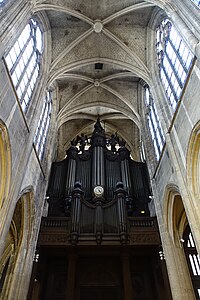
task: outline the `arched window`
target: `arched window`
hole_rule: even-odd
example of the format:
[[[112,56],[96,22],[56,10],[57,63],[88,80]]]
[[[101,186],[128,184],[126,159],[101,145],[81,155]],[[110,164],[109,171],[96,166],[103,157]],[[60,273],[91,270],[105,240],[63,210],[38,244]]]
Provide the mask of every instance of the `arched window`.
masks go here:
[[[199,7],[200,7],[200,1],[198,0],[190,0],[193,2]]]
[[[158,63],[159,66],[161,79],[163,83],[167,97],[172,108],[175,110],[178,101],[179,101],[187,76],[192,64],[193,56],[172,24],[168,19],[164,19],[161,23],[156,32],[157,36],[157,44],[156,42]]]
[[[157,111],[154,101],[150,93],[149,87],[147,85],[145,88],[145,102],[147,110],[148,120],[148,125],[152,138],[156,155],[157,160],[159,159],[163,146],[165,142],[163,131],[161,127],[161,126]]]
[[[200,299],[200,258],[197,252],[193,236],[192,235],[189,225],[188,225],[185,231],[183,236],[184,242],[184,249],[191,277],[195,294],[196,295],[196,299]]]
[[[9,71],[19,99],[23,111],[26,112],[29,105],[36,81],[39,75],[39,71],[40,67],[41,57],[43,46],[42,33],[38,24],[34,19],[31,19],[29,23],[26,26],[13,46],[5,57],[5,60]]]
[[[45,101],[43,105],[42,111],[40,116],[37,129],[35,135],[34,141],[35,147],[39,157],[41,160],[44,152],[44,149],[47,137],[48,130],[50,125],[51,112],[52,108],[52,99],[51,95],[52,95],[51,91],[48,91],[46,97],[45,96]]]

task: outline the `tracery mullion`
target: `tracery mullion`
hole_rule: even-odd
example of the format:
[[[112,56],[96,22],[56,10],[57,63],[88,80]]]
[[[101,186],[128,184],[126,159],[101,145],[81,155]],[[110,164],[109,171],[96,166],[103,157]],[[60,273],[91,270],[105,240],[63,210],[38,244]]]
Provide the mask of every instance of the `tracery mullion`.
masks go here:
[[[38,145],[38,149],[39,151],[42,143],[42,141],[45,135],[44,134],[45,131],[48,118],[48,110],[47,113],[47,117],[42,121],[44,122],[41,122],[39,134]],[[47,107],[45,104],[45,108],[44,113],[46,113],[46,109]]]
[[[41,160],[43,153],[44,148],[47,138],[47,133],[50,121],[50,118],[47,118],[47,121],[45,125],[45,130],[43,132],[43,136],[40,142],[39,149],[39,157]]]
[[[23,93],[22,94],[20,102],[22,103],[24,102],[27,108],[28,104],[28,102],[27,104],[24,98],[30,85],[30,83],[33,77],[33,75],[37,67],[37,61],[32,71],[30,76],[30,80],[28,81],[26,85]],[[30,101],[30,96],[29,99]]]
[[[172,92],[175,99],[176,104],[178,101],[179,100],[177,95],[174,89],[174,86],[173,86],[166,70],[164,66],[163,65],[163,61],[162,64],[162,69],[165,75],[167,80]],[[169,100],[172,105],[170,98],[169,99]]]
[[[50,122],[51,104],[52,99],[51,101],[50,95],[47,95],[45,101],[44,109],[40,118],[38,128],[40,129],[37,131],[37,135],[35,138],[36,147],[38,154],[38,155],[41,160],[43,152],[45,143],[46,143],[47,135],[47,134]]]
[[[40,131],[40,127],[41,129],[42,122],[44,118],[45,110],[46,106],[46,102],[43,106],[42,113],[40,117],[38,126],[36,131],[35,138],[36,144],[37,142]]]
[[[22,71],[17,84],[16,85],[16,89],[18,89],[18,87],[19,87],[22,80],[26,71],[33,56],[35,52],[34,48],[28,60],[26,65],[25,66],[23,71]],[[29,79],[28,84],[30,81]]]
[[[162,130],[159,119],[158,120],[158,115],[155,109],[155,106],[153,102],[152,107],[153,113],[154,113],[157,124],[157,128],[159,132],[159,135],[161,139],[162,143],[163,146],[164,143],[164,138]]]
[[[151,123],[151,124],[153,131],[153,136],[154,134],[153,139],[155,141],[157,148],[158,153],[160,154],[160,147],[158,142],[156,133],[156,129],[151,117],[151,113],[150,116],[149,120]]]
[[[185,64],[184,60],[183,60],[181,55],[179,54],[180,44],[177,51],[177,49],[176,49],[174,44],[172,40],[169,38],[168,40],[174,51],[176,55],[179,60],[181,65],[186,73],[186,74],[188,73],[188,69]],[[182,40],[180,43],[181,45]]]
[[[30,35],[26,42],[24,46],[21,50],[18,56],[11,69],[10,70],[11,75],[12,75],[22,56],[23,56],[28,44],[32,38],[32,36]]]
[[[169,57],[167,52],[165,52],[166,57],[172,69],[173,73],[175,76],[177,80],[179,85],[181,88],[182,89],[183,88],[183,84],[178,74],[177,70],[176,70],[174,65]]]

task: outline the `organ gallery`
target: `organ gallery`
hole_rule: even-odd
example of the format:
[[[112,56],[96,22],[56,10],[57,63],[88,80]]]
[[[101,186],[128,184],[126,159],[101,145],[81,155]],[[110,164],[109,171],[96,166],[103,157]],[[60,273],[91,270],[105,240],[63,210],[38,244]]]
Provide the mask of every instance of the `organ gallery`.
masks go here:
[[[137,162],[132,159],[126,146],[126,142],[115,133],[108,137],[98,118],[94,126],[93,134],[89,137],[82,133],[71,142],[71,146],[66,152],[66,159],[53,163],[47,192],[48,204],[48,216],[43,218],[40,231],[37,251],[33,271],[29,294],[31,299],[88,299],[116,299],[120,300],[137,299],[170,299],[170,295],[166,270],[156,218],[150,216],[148,204],[151,200],[151,191],[149,183],[149,176],[145,162]]]

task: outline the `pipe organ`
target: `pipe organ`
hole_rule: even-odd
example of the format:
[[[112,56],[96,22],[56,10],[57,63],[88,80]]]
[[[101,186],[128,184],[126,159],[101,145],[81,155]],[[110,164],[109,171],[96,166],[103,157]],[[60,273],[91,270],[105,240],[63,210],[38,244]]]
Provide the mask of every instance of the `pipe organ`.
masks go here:
[[[30,286],[29,299],[34,300],[54,300],[58,299],[83,300],[91,300],[95,298],[99,300],[115,299],[122,300],[138,300],[142,299],[149,300],[167,300],[171,299],[164,262],[159,260],[159,253],[161,245],[156,219],[150,216],[148,205],[151,198],[151,193],[147,168],[145,163],[133,161],[124,141],[115,134],[107,136],[98,118],[91,137],[82,134],[71,142],[71,146],[66,153],[66,158],[62,161],[53,163],[47,193],[49,205],[48,216],[43,218],[38,241],[38,250],[40,254],[39,262],[35,263]]]

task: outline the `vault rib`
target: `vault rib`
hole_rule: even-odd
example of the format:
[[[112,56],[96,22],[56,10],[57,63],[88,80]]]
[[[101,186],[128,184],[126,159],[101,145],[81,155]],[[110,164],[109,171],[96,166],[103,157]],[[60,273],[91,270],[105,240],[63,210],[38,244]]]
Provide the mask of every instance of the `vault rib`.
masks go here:
[[[83,21],[92,26],[93,26],[93,20],[86,16],[72,9],[57,5],[51,4],[37,4],[37,2],[33,9],[34,14],[35,13],[39,11],[48,10],[52,10],[66,13],[67,14],[75,17]]]
[[[128,13],[139,9],[148,7],[155,6],[155,4],[151,3],[142,2],[142,3],[135,4],[126,8],[123,9],[113,14],[106,18],[102,21],[103,25],[104,25],[123,15]]]
[[[93,29],[91,28],[82,34],[76,39],[66,47],[64,51],[53,61],[51,66],[50,71],[52,71],[56,66],[63,58],[68,53],[76,46],[86,38],[93,32]]]
[[[81,109],[90,108],[96,107],[97,103],[98,103],[99,106],[113,109],[113,110],[117,111],[125,116],[126,118],[131,120],[138,126],[136,122],[136,117],[133,113],[126,109],[120,106],[117,106],[116,103],[111,103],[99,101],[96,103],[85,103],[72,108],[66,111],[66,114],[62,116],[59,116],[57,115],[58,128],[64,124],[68,118],[69,117],[73,114],[74,114],[80,111]]]
[[[138,62],[142,69],[143,67],[144,69],[147,73],[151,73],[150,72],[146,66],[142,61],[137,55],[137,54],[132,52],[129,47],[126,46],[117,36],[112,33],[107,29],[104,28],[103,31],[103,33],[107,36],[119,46],[128,54],[133,58],[136,63]]]
[[[70,71],[74,69],[86,66],[93,64],[97,62],[102,63],[119,66],[131,72],[137,77],[142,78],[148,85],[150,82],[150,74],[149,74],[143,70],[140,69],[136,66],[129,63],[117,60],[116,59],[104,58],[95,57],[95,58],[86,59],[73,62],[62,67],[61,68],[50,73],[48,84],[50,85],[60,76],[66,72]]]

